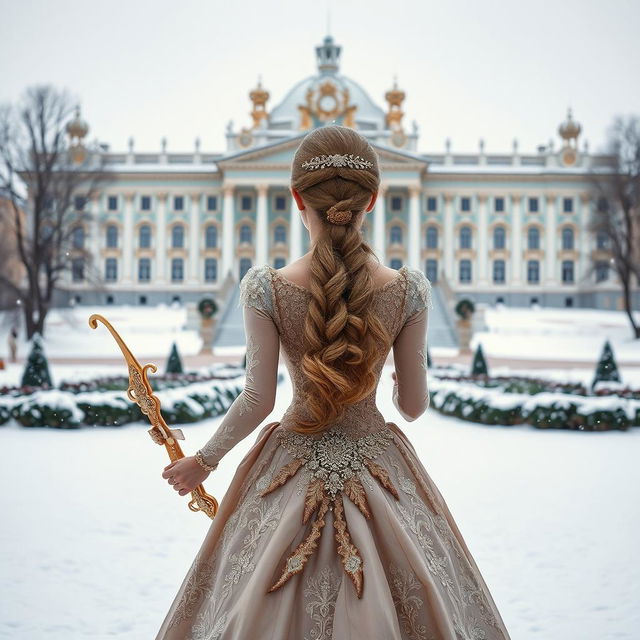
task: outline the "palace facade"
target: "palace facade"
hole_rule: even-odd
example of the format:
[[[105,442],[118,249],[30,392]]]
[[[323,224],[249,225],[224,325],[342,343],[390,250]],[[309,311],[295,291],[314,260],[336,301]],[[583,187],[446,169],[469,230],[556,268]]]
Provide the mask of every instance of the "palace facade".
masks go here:
[[[268,263],[278,269],[308,251],[308,236],[289,190],[290,166],[295,149],[309,129],[331,123],[352,127],[369,139],[379,156],[382,174],[381,192],[374,210],[366,216],[362,231],[382,261],[394,269],[406,264],[423,270],[434,285],[441,285],[451,295],[493,304],[622,308],[620,288],[611,267],[606,238],[592,235],[588,226],[592,206],[587,175],[606,163],[606,157],[590,154],[586,144],[578,145],[581,127],[569,113],[558,129],[560,143],[556,149],[553,140],[531,153],[521,152],[515,140],[511,150],[500,154],[485,153],[482,140],[476,153],[454,153],[448,140],[443,152],[417,153],[418,128],[415,122],[409,127],[404,123],[402,107],[406,95],[395,83],[385,95],[385,108],[378,105],[358,83],[340,73],[341,47],[329,36],[315,49],[317,72],[295,84],[276,106],[268,107],[270,94],[260,83],[250,92],[252,124],[236,130],[230,121],[226,130],[227,150],[218,154],[201,150],[198,139],[192,151],[168,153],[165,139],[157,153],[137,153],[132,139],[126,152],[104,151],[112,181],[88,203],[79,195],[76,208],[90,207],[94,221],[74,232],[73,243],[78,250],[88,249],[100,274],[100,285],[88,277],[83,258],[76,256],[64,287],[66,300],[81,304],[144,304],[196,301],[207,295],[220,295],[252,266]],[[78,114],[67,129],[79,146],[89,127]]]

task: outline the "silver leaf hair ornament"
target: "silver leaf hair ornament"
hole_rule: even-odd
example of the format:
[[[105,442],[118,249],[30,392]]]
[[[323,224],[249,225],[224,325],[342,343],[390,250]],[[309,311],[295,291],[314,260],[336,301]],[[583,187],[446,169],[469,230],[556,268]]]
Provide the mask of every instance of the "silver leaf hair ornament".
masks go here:
[[[355,169],[364,169],[373,167],[373,163],[359,156],[355,156],[351,154],[334,154],[330,155],[325,155],[317,156],[301,164],[302,169],[311,170],[321,169],[327,167],[347,167]]]

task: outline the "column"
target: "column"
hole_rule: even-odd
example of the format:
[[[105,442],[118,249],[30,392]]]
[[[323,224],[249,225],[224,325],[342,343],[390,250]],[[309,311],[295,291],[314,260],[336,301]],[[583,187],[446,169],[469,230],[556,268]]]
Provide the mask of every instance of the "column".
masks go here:
[[[234,201],[234,185],[223,184],[223,236],[222,259],[222,270],[220,279],[223,283],[229,272],[233,270],[234,258],[234,213],[233,209]]]
[[[386,224],[385,205],[386,195],[388,188],[388,184],[382,184],[379,188],[378,196],[374,206],[373,217],[373,230],[374,250],[380,261],[384,265],[386,265]]]
[[[556,243],[557,209],[557,197],[552,194],[546,194],[545,230],[544,247],[545,251],[546,273],[547,284],[555,284],[560,276],[556,272],[557,266]]]
[[[447,192],[444,196],[444,240],[443,247],[444,269],[446,277],[450,283],[454,283],[454,257],[456,247],[454,243],[454,222],[452,205],[453,195]]]
[[[302,256],[302,241],[301,234],[302,226],[301,211],[298,209],[296,199],[291,194],[290,215],[290,238],[289,236],[290,252],[289,261],[290,263]]]
[[[157,193],[158,202],[156,227],[154,236],[155,238],[155,247],[156,255],[155,274],[152,274],[152,280],[157,284],[166,284],[166,210],[167,193]]]
[[[99,196],[93,195],[90,200],[90,211],[91,215],[90,224],[90,230],[89,251],[91,258],[91,264],[85,266],[85,279],[88,279],[89,267],[91,267],[93,277],[101,277],[103,268],[102,259],[100,248],[102,244],[100,235],[101,229],[99,218]]]
[[[477,261],[478,277],[477,281],[479,286],[488,286],[488,269],[489,257],[488,226],[487,196],[481,193],[478,197],[478,234]]]
[[[201,197],[199,193],[190,193],[191,198],[189,215],[189,235],[188,248],[189,262],[188,279],[193,284],[197,284],[200,280],[202,276],[199,269],[199,257],[200,249],[199,245],[200,231],[200,201]]]
[[[512,210],[511,243],[509,243],[511,253],[511,284],[520,286],[522,283],[522,260],[523,256],[522,247],[522,227],[523,211],[522,213],[523,198],[519,193],[512,195]]]
[[[124,210],[123,233],[122,255],[123,259],[122,264],[122,273],[121,282],[124,284],[132,284],[132,266],[134,249],[133,246],[133,204],[134,192],[128,192],[124,194]]]
[[[269,237],[268,230],[268,223],[267,200],[268,186],[260,183],[257,187],[258,194],[257,209],[256,236],[256,265],[261,266],[268,263],[268,241]]]
[[[421,189],[420,185],[410,185],[409,190],[410,195],[409,210],[408,257],[409,266],[415,269],[423,270],[421,266],[421,259],[422,235],[420,231],[420,199]]]
[[[589,193],[581,193],[579,199],[579,204],[580,208],[579,215],[579,229],[577,237],[575,239],[575,245],[579,252],[579,262],[576,266],[575,281],[579,283],[586,277],[590,261],[590,251],[589,232],[588,232],[590,216],[590,205],[591,199]],[[595,278],[592,274],[591,279]]]

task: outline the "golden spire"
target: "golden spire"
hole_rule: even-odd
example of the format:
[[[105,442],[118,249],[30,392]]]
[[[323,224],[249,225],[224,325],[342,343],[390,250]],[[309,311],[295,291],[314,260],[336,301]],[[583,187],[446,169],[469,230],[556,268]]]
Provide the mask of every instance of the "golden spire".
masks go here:
[[[386,92],[385,97],[389,105],[389,109],[386,115],[386,124],[388,128],[402,131],[402,120],[404,113],[401,107],[406,95],[404,91],[398,88],[397,83],[397,76],[394,76],[394,83],[393,88]]]
[[[268,119],[268,114],[266,110],[266,103],[270,96],[269,92],[261,86],[261,75],[258,78],[258,83],[257,87],[250,91],[249,96],[253,104],[253,108],[250,114],[253,119],[253,128],[259,127],[263,119]]]

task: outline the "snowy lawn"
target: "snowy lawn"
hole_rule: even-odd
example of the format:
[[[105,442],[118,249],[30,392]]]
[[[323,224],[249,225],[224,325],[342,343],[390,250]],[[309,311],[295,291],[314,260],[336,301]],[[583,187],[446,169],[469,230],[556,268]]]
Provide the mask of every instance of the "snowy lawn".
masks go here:
[[[391,402],[390,368],[385,369],[377,400],[383,414],[406,432],[451,509],[493,595],[514,640],[601,640],[609,638],[638,638],[640,618],[637,596],[640,585],[640,559],[636,549],[640,533],[640,431],[591,433],[475,425],[439,415],[431,409],[413,424],[402,421]],[[3,451],[0,544],[0,637],[15,640],[74,640],[78,638],[148,640],[154,637],[209,527],[210,519],[187,510],[187,497],[179,497],[160,475],[169,458],[146,434],[147,423],[112,428],[85,428],[78,430],[28,429],[11,425],[0,427],[0,445]],[[229,453],[205,485],[220,501],[237,466],[254,441],[259,429]],[[211,436],[221,418],[185,426],[184,453],[191,454]],[[279,388],[276,408],[267,422],[279,419],[291,400],[289,376]],[[56,379],[63,373],[53,366]]]
[[[628,320],[624,312],[586,309],[515,308],[498,305],[487,308],[485,316],[487,331],[474,333],[472,344],[473,349],[481,341],[485,355],[506,357],[556,360],[561,357],[570,360],[594,362],[598,359],[605,339],[609,337],[615,356],[621,361],[640,362],[640,341],[632,339]],[[182,355],[198,354],[200,342],[196,329],[187,329],[187,312],[185,307],[164,305],[151,307],[122,305],[124,306],[82,306],[71,309],[53,309],[46,318],[44,347],[47,355],[64,357],[117,356],[118,352],[112,337],[104,328],[93,330],[88,326],[88,317],[93,313],[100,313],[110,321],[139,359],[168,356],[172,342],[176,341]],[[0,355],[7,355],[6,341],[12,322],[9,312],[0,312]],[[440,349],[436,344],[432,349],[433,354],[451,355],[456,353],[450,349]],[[26,355],[23,331],[19,336],[19,354]],[[217,348],[216,353],[236,353],[235,347]],[[636,320],[640,323],[640,312],[636,312]]]
[[[595,362],[599,357],[605,340],[609,339],[618,362],[627,361],[640,362],[640,340],[633,339],[628,319],[625,312],[587,309],[514,308],[499,305],[487,308],[485,315],[487,331],[474,333],[470,346],[475,349],[478,343],[482,343],[483,351],[489,356],[556,360],[561,358],[578,361]],[[640,311],[635,311],[634,315],[636,322],[640,324]]]

